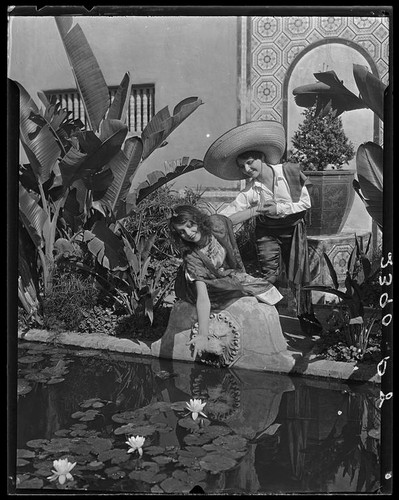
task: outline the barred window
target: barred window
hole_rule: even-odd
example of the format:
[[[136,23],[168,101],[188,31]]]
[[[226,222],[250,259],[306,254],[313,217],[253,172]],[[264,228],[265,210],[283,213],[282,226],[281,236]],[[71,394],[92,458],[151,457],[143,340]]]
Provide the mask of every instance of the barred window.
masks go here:
[[[129,131],[141,133],[144,129],[155,113],[155,87],[152,83],[145,85],[132,85],[129,106],[127,112],[127,123]],[[49,90],[44,93],[49,101],[53,98],[61,102],[62,107],[72,112],[71,118],[76,119],[80,119],[87,127],[87,121],[85,115],[83,103],[79,94],[75,89],[66,89],[62,90]],[[116,93],[118,87],[109,87],[111,103]]]

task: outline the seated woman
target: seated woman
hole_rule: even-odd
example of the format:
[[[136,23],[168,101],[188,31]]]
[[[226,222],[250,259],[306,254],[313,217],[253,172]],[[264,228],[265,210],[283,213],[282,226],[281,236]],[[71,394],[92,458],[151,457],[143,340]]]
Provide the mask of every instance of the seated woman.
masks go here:
[[[176,277],[175,292],[178,298],[195,306],[198,319],[198,327],[193,338],[188,343],[194,347],[194,358],[208,352],[215,353],[220,352],[217,340],[210,330],[210,318],[211,312],[224,310],[241,298],[252,297],[251,308],[253,303],[268,307],[266,315],[260,317],[264,320],[272,310],[273,319],[277,321],[271,331],[263,324],[257,324],[259,332],[266,331],[268,336],[273,338],[265,339],[266,345],[270,345],[270,351],[277,352],[286,351],[287,344],[282,333],[277,311],[274,306],[282,297],[278,290],[265,279],[253,277],[246,273],[234,235],[232,223],[228,217],[217,214],[209,215],[190,205],[184,205],[174,208],[169,225],[172,240],[179,250],[183,260]]]

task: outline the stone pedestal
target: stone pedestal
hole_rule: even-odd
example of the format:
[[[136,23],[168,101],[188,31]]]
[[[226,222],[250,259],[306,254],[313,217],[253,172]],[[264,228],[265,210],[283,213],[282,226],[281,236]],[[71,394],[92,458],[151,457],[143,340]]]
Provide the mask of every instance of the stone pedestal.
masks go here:
[[[237,300],[220,312],[231,321],[239,335],[239,346],[230,366],[246,369],[287,373],[295,366],[295,358],[287,348],[287,343],[283,334],[277,309],[273,306],[261,303],[251,297],[245,297]],[[189,361],[194,361],[192,346],[187,345],[192,337],[192,329],[197,321],[196,307],[186,302],[180,301],[173,306],[167,328],[162,338],[151,344],[151,354],[157,357]]]

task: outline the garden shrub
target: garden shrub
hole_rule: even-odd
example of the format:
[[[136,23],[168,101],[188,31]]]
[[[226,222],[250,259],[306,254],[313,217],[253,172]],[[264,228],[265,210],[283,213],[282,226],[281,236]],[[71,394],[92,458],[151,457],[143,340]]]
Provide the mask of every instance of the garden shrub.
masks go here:
[[[70,271],[63,271],[57,270],[54,275],[53,284],[51,291],[47,293],[43,299],[43,318],[44,328],[51,330],[58,331],[62,329],[71,330],[76,330],[80,322],[84,317],[84,311],[92,308],[96,305],[98,297],[98,291],[91,277],[85,277],[77,273]]]

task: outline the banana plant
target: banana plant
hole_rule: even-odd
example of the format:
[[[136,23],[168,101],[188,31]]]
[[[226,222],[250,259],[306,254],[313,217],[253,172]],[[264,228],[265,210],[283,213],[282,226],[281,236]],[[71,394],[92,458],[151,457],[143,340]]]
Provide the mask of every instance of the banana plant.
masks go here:
[[[334,71],[313,73],[318,82],[297,87],[293,91],[295,101],[298,106],[310,108],[316,104],[316,116],[324,116],[332,111],[337,117],[344,112],[363,108],[372,110],[380,120],[384,121],[384,96],[387,86],[364,66],[357,64],[353,64],[353,75],[359,91],[358,96],[345,87]],[[359,146],[356,157],[356,163],[358,179],[353,181],[353,187],[363,202],[369,214],[381,230],[383,229],[383,150],[381,146],[372,142],[366,142]]]

